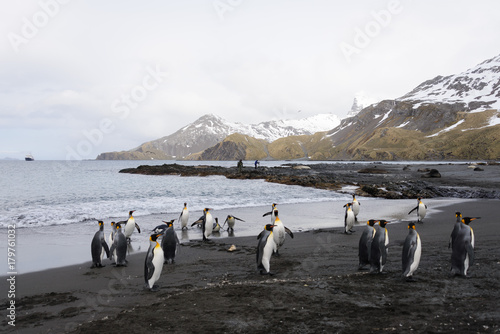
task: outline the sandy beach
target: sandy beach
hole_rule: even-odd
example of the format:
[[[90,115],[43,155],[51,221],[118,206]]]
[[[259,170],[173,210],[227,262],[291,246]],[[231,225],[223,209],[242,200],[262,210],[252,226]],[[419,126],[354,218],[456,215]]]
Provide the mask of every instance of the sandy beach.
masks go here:
[[[378,332],[421,333],[492,333],[500,331],[499,299],[500,295],[500,233],[498,214],[499,200],[457,200],[436,209],[417,228],[422,240],[422,260],[415,274],[416,282],[405,282],[401,277],[401,259],[402,243],[408,232],[407,224],[411,216],[388,226],[390,241],[389,257],[383,274],[370,274],[366,271],[358,271],[358,242],[365,222],[355,226],[355,234],[345,236],[339,228],[321,228],[313,231],[296,233],[294,240],[288,237],[278,257],[271,258],[271,266],[274,276],[262,276],[256,271],[255,256],[257,241],[256,236],[212,239],[208,244],[195,240],[182,243],[174,265],[165,265],[159,282],[160,290],[155,293],[143,289],[143,269],[145,252],[130,254],[128,268],[116,268],[108,264],[104,269],[90,269],[90,262],[15,276],[15,327],[8,325],[9,318],[3,317],[2,326],[7,332],[30,333],[94,333],[98,331],[113,333],[121,332],[178,333],[257,333],[261,332],[294,333],[374,333]],[[455,220],[454,211],[460,211],[467,216],[482,216],[471,224],[476,236],[475,261],[467,278],[449,277],[451,251],[448,247],[448,240]],[[6,277],[1,277],[1,291],[9,291],[12,287]],[[4,292],[0,301],[5,311],[11,299]],[[233,244],[237,247],[235,252],[226,251]]]

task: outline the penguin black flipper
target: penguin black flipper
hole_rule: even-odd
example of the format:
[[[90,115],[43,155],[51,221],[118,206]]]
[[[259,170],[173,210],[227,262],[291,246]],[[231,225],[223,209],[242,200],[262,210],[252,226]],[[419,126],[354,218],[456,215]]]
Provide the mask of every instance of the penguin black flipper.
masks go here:
[[[245,221],[241,219],[234,216],[233,217],[234,219],[245,222]]]
[[[201,217],[190,226],[192,226],[203,223],[205,219],[204,220],[204,216]]]
[[[154,271],[155,267],[154,269],[153,260],[154,254],[151,250],[151,252],[149,252],[147,257],[146,257],[144,269],[144,272],[145,282],[147,286],[149,281],[153,275]]]
[[[267,230],[262,230],[264,231],[261,231],[259,235],[258,234],[257,239],[260,239],[266,231]]]
[[[286,227],[284,227],[285,231],[289,234],[291,238],[294,238],[294,236],[291,230],[290,230]]]
[[[141,231],[139,225],[136,223],[135,222],[135,226],[139,234],[140,232],[141,234]]]
[[[268,216],[266,215],[271,215],[272,213],[273,212],[268,212],[264,214],[263,213],[263,217]]]
[[[106,242],[103,237],[102,241],[101,239],[101,244],[104,249],[106,253],[107,258],[110,258],[110,250]]]
[[[417,209],[418,209],[418,206],[416,206],[416,207],[409,211],[408,214],[409,215],[410,214]]]

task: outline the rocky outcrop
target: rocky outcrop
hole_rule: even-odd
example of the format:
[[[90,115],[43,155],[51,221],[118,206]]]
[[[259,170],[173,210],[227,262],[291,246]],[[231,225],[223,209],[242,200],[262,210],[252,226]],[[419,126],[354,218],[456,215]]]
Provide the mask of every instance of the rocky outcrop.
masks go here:
[[[440,165],[432,166],[431,171],[440,172],[441,178],[422,178],[422,172],[418,171],[418,165],[411,168],[397,164],[384,165],[365,163],[337,163],[335,164],[317,164],[305,165],[290,164],[272,168],[262,167],[256,168],[244,167],[241,173],[236,166],[228,168],[215,166],[185,166],[177,164],[166,164],[158,166],[151,166],[143,165],[138,167],[121,170],[120,173],[155,175],[203,176],[216,175],[222,175],[232,179],[263,179],[269,182],[318,188],[339,191],[346,185],[358,185],[357,195],[397,199],[425,197],[500,198],[498,171],[499,166],[495,164],[483,166],[482,179],[477,178],[477,173],[463,165]]]

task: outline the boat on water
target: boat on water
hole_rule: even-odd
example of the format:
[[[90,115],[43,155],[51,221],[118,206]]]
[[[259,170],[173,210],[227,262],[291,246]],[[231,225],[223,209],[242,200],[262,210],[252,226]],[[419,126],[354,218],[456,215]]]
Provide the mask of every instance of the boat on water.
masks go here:
[[[27,154],[25,157],[25,161],[34,161],[34,157],[30,154]]]

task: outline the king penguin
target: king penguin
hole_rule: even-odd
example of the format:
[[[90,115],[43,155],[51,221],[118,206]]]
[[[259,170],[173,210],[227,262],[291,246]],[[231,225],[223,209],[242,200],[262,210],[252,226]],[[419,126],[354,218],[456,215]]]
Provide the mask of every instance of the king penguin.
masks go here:
[[[188,228],[187,226],[189,218],[189,211],[187,207],[187,203],[184,203],[184,207],[179,217],[179,221],[181,225],[181,229]]]
[[[276,209],[277,211],[277,205],[279,204],[274,203],[273,202],[271,211],[264,214],[263,213],[263,217],[268,216],[266,215],[271,215],[271,222],[273,225],[276,218],[275,211]]]
[[[347,234],[351,234],[355,231],[352,230],[354,225],[355,220],[355,216],[352,209],[352,203],[348,203],[343,206],[347,209],[345,210],[344,227],[344,233]]]
[[[115,223],[116,231],[112,245],[110,251],[111,254],[115,254],[115,266],[127,266],[127,261],[126,259],[128,243],[126,238],[122,231],[121,223]]]
[[[230,228],[233,232],[234,231],[235,221],[238,220],[244,222],[246,222],[245,221],[241,219],[231,215],[228,215],[223,225],[224,227],[227,222],[228,226],[228,232]]]
[[[374,224],[378,221],[371,219],[367,221],[367,225],[362,234],[359,241],[359,254],[358,252],[359,259],[359,263],[358,270],[362,270],[365,266],[370,264],[370,254],[372,241],[375,235],[375,231]]]
[[[175,231],[173,224],[174,220],[167,222],[164,221],[167,227],[164,231],[161,243],[162,248],[164,253],[164,263],[172,264],[175,262],[175,258],[177,251],[177,247],[179,244],[179,240]]]
[[[205,208],[203,211],[203,216],[201,217],[190,226],[193,226],[200,223],[202,224],[203,237],[203,241],[209,241],[208,237],[212,234],[213,230],[213,223],[214,221],[212,216],[210,212],[211,208]]]
[[[379,220],[379,225],[374,226],[376,231],[375,235],[372,241],[370,253],[370,272],[375,273],[381,273],[386,262],[388,250],[387,247],[389,240],[387,229],[385,226],[388,222],[384,220]]]
[[[130,238],[135,228],[137,229],[138,233],[141,233],[139,225],[135,222],[135,218],[133,216],[133,212],[135,212],[135,210],[131,211],[129,211],[129,219],[128,219],[124,228],[124,232],[123,232],[126,238],[130,241]]]
[[[291,230],[284,226],[278,215],[278,210],[276,209],[274,210],[275,222],[274,220],[273,236],[277,247],[275,252],[279,257],[279,250],[284,243],[285,241],[285,232],[289,234],[291,238],[295,238]]]
[[[212,231],[214,232],[212,233],[219,233],[221,229],[221,227],[218,221],[218,219],[216,216],[214,219],[213,227]]]
[[[473,264],[474,260],[474,254],[475,240],[473,230],[469,225],[471,221],[481,218],[479,217],[463,217],[461,221],[462,224],[457,233],[454,240],[452,240],[451,272],[452,276],[458,275],[466,277],[469,266]]]
[[[91,268],[99,267],[105,267],[102,264],[102,259],[105,252],[108,259],[109,257],[110,251],[107,244],[105,240],[104,231],[104,225],[103,221],[98,221],[99,229],[95,234],[92,240],[91,245],[91,252],[93,264],[92,264]]]
[[[402,276],[408,281],[414,281],[413,274],[417,269],[419,265],[421,256],[421,242],[420,237],[418,233],[415,229],[415,224],[412,222],[408,224],[409,232],[405,240],[403,245],[402,256]]]
[[[158,280],[161,274],[163,268],[164,258],[164,253],[160,245],[157,241],[157,238],[162,234],[152,234],[150,237],[150,243],[149,248],[146,254],[144,269],[145,287],[146,288],[150,289],[150,291],[158,291],[159,287],[155,284]]]
[[[408,215],[412,213],[412,212],[416,210],[417,214],[417,222],[419,223],[423,223],[423,219],[425,218],[427,207],[422,201],[422,198],[420,197],[416,200],[418,201],[417,206],[408,212]]]
[[[352,210],[354,214],[355,218],[355,221],[357,221],[357,217],[359,213],[360,209],[360,203],[356,198],[354,193],[352,196],[353,197],[352,204]]]
[[[258,236],[258,240],[257,251],[256,256],[257,268],[260,272],[260,274],[264,274],[273,275],[270,271],[270,260],[273,253],[277,251],[277,246],[274,240],[273,233],[273,229],[276,225],[267,224],[262,232]]]

